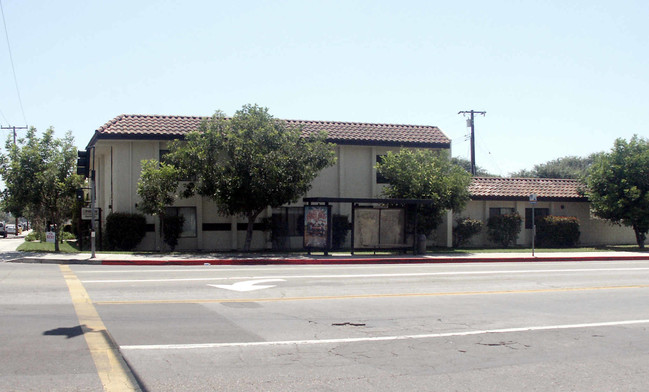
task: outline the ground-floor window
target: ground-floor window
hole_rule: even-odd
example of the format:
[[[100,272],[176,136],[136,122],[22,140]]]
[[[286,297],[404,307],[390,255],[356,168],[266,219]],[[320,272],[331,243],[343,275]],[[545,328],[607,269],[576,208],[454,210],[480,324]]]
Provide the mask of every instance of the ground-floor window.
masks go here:
[[[196,207],[168,207],[166,210],[166,214],[170,216],[183,216],[184,218],[183,228],[179,238],[189,238],[197,236],[197,226]]]
[[[273,209],[273,213],[272,218],[273,222],[273,230],[277,231],[280,236],[293,237],[299,237],[304,235],[304,211],[303,207],[283,207]]]
[[[505,215],[510,215],[515,213],[515,209],[513,208],[497,207],[495,208],[490,208],[489,211],[489,217]]]
[[[535,208],[534,211],[534,220],[537,220],[543,217],[550,215],[550,213],[549,208]],[[525,228],[527,229],[531,229],[533,228],[532,219],[532,208],[526,208],[525,211]]]

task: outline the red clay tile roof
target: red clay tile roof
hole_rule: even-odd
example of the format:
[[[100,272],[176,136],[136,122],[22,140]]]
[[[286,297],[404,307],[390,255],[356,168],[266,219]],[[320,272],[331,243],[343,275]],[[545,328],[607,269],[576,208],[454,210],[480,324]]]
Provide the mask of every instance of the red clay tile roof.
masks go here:
[[[536,194],[539,201],[548,200],[564,200],[585,201],[587,197],[580,195],[581,184],[578,180],[570,179],[523,178],[474,177],[469,188],[469,192],[473,200],[521,200],[528,201],[531,194]]]
[[[395,145],[450,148],[450,139],[438,128],[434,126],[426,126],[341,122],[319,121],[284,120],[289,126],[302,127],[303,135],[321,131],[327,132],[329,141],[336,143],[371,145]],[[180,116],[137,115],[120,115],[99,128],[95,133],[90,145],[97,139],[132,138],[178,138],[191,131],[198,129],[200,122],[209,117]]]

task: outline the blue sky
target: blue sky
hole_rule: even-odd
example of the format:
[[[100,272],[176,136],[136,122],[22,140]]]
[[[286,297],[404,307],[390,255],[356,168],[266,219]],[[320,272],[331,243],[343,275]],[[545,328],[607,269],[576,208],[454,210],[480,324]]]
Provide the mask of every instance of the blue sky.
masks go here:
[[[649,2],[643,1],[328,1],[56,1],[1,0],[24,114],[19,104],[4,31],[0,30],[0,121],[3,126],[28,124],[42,131],[52,125],[59,136],[71,129],[78,146],[85,147],[96,129],[119,114],[211,115],[217,108],[231,115],[246,102],[266,106],[275,117],[289,119],[437,125],[453,140],[453,156],[469,157],[466,122],[458,111],[474,109],[488,112],[476,119],[476,164],[495,174],[504,175],[567,155],[584,156],[611,148],[616,137],[649,136],[645,118],[649,104]]]

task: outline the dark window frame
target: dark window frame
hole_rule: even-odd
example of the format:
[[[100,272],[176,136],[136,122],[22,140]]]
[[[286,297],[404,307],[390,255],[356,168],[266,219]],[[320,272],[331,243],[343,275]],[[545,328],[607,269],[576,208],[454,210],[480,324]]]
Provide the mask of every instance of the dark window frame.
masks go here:
[[[178,216],[183,209],[188,210],[193,210],[194,220],[192,229],[186,231],[186,225],[190,224],[186,218],[183,224],[183,230],[180,234],[179,238],[197,238],[198,234],[198,223],[197,208],[194,206],[181,206],[179,207],[167,207],[165,213],[170,216]],[[185,216],[184,213],[180,215]]]
[[[494,216],[507,215],[516,213],[516,209],[512,207],[490,207],[489,210],[489,218],[493,217]]]
[[[376,183],[379,184],[389,184],[389,182],[376,168]],[[387,154],[377,154],[376,157],[376,164],[382,163],[383,159],[386,155]]]
[[[550,209],[548,208],[536,208],[535,206],[534,211],[534,220],[536,220],[542,217],[549,216],[550,214]],[[525,229],[531,229],[533,228],[532,221],[532,208],[526,208],[525,211]]]

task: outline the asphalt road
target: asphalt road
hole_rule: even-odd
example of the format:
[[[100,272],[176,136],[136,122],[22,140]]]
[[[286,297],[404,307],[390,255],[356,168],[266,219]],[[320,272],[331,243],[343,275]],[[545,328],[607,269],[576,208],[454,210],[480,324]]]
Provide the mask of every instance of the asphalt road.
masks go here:
[[[0,263],[0,299],[1,323],[0,390],[101,390],[107,379],[119,384],[111,390],[127,390],[132,379],[136,388],[152,391],[208,390],[231,391],[643,391],[649,390],[649,261],[606,262],[311,266],[181,267],[65,266]]]

